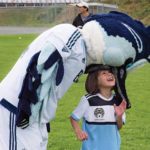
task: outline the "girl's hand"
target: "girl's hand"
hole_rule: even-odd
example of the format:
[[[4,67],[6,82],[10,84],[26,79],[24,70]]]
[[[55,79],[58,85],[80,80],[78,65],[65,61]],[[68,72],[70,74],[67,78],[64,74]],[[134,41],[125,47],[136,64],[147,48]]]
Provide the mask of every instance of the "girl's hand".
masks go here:
[[[88,138],[88,137],[87,133],[83,131],[80,129],[79,129],[75,131],[77,138],[78,139],[81,141],[87,140]]]
[[[126,101],[124,100],[122,100],[121,104],[118,106],[117,106],[114,104],[115,113],[118,118],[122,117],[122,116],[126,109]]]

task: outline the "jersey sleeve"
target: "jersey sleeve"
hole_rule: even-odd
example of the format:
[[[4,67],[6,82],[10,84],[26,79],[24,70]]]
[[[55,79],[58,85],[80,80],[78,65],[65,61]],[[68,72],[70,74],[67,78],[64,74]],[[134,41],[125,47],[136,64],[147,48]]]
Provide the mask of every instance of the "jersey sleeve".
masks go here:
[[[88,101],[85,96],[83,96],[80,101],[80,102],[73,112],[72,112],[71,116],[74,120],[78,121],[79,120],[83,117],[84,117],[84,115],[89,105]]]

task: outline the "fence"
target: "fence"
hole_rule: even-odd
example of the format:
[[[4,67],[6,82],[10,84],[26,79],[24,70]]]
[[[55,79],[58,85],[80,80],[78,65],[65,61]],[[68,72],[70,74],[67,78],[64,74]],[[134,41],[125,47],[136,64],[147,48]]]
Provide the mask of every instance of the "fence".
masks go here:
[[[54,3],[54,4],[47,6],[48,5],[43,6],[33,7],[26,7],[22,6],[18,7],[14,7],[0,8],[0,26],[8,26],[6,25],[13,26],[51,26],[55,24],[64,23],[72,23],[72,22],[74,18],[77,15],[78,11],[76,6],[75,8],[75,4],[62,4]],[[98,13],[107,12],[111,10],[116,10],[117,8],[117,6],[116,5],[112,5],[97,3],[91,3],[89,4],[90,8],[90,12],[93,13]]]

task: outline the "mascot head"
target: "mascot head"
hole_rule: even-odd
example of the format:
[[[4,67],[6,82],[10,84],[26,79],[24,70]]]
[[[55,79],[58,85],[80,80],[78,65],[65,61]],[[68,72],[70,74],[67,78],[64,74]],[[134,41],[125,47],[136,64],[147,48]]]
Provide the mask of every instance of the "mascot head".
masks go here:
[[[150,28],[145,26],[140,22],[133,19],[127,15],[119,12],[111,12],[107,14],[97,14],[90,17],[82,28],[81,32],[85,40],[87,48],[87,68],[94,66],[90,64],[99,64],[108,65],[114,67],[114,72],[116,77],[116,81],[117,81],[115,90],[116,94],[120,100],[125,99],[127,102],[127,108],[131,107],[126,91],[125,82],[127,70],[132,69],[146,62],[150,62],[150,37],[149,32],[150,34]]]

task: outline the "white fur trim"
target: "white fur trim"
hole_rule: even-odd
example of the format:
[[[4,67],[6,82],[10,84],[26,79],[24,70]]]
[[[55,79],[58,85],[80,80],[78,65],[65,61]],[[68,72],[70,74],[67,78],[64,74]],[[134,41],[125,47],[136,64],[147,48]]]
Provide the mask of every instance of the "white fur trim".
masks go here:
[[[103,62],[103,55],[104,47],[105,47],[103,34],[101,30],[100,29],[101,27],[98,22],[94,21],[91,21],[89,22],[84,25],[82,31],[81,29],[81,34],[82,34],[86,43],[87,49],[87,65],[89,65],[93,63],[96,64],[102,64]]]

